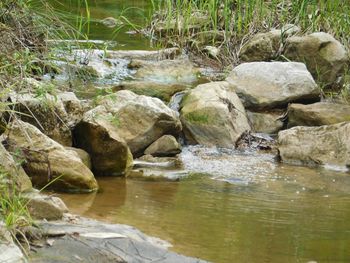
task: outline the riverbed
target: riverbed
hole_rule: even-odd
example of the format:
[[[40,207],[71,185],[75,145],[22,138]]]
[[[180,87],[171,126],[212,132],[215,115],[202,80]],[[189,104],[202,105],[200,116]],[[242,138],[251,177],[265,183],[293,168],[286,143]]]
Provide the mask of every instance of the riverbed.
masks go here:
[[[77,195],[67,194],[59,194],[73,213],[108,222],[132,225],[149,235],[158,237],[170,242],[174,246],[170,249],[182,254],[220,263],[239,262],[350,262],[350,175],[333,167],[310,168],[284,165],[277,162],[272,154],[249,151],[236,151],[213,148],[196,147],[185,147],[180,157],[187,175],[179,181],[160,181],[109,177],[97,178],[101,189],[98,193]],[[119,16],[125,8],[136,7],[135,12],[128,11],[131,20],[136,23],[142,23],[149,12],[150,1],[88,1],[92,19],[89,37],[94,40],[115,41],[114,49],[151,49],[150,41],[137,34],[130,34],[130,27],[123,28],[116,36],[112,29],[104,27],[97,20],[112,16]],[[66,11],[71,1],[67,1]]]

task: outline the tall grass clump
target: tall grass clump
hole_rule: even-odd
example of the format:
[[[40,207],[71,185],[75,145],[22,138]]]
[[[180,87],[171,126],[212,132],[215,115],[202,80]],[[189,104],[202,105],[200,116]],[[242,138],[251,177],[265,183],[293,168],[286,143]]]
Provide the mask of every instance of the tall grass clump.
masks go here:
[[[151,25],[151,30],[154,35],[162,36],[159,39],[165,39],[170,42],[189,47],[196,47],[204,42],[199,38],[206,33],[217,36],[208,38],[214,44],[230,47],[232,51],[236,45],[245,41],[254,33],[267,31],[272,28],[278,28],[286,24],[294,24],[299,26],[304,32],[319,31],[324,31],[330,33],[343,42],[345,46],[350,47],[350,3],[346,0],[270,0],[168,0],[160,1],[152,0],[153,12],[154,13]],[[211,44],[207,42],[204,44]]]

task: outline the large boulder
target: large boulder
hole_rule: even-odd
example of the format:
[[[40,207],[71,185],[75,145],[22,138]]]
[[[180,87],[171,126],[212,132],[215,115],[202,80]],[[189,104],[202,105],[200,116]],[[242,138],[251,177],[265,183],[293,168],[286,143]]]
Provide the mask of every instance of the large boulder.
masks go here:
[[[1,255],[0,262],[3,263],[26,263],[28,262],[25,255],[23,253],[19,247],[15,244],[13,240],[12,235],[7,229],[5,223],[2,221],[0,221],[0,249]]]
[[[39,129],[28,123],[19,120],[11,123],[7,132],[3,135],[5,138],[4,143],[10,152],[15,152],[19,154],[23,161],[23,165],[24,169],[31,179],[34,185],[39,187],[43,187],[50,183],[49,187],[62,191],[67,191],[88,192],[97,190],[98,186],[93,174],[82,162],[76,155],[67,150],[61,145],[43,134]]]
[[[244,63],[234,68],[228,77],[227,80],[236,91],[238,95],[242,100],[245,107],[252,110],[257,110],[279,108],[285,107],[291,102],[299,102],[320,101],[320,90],[317,86],[311,75],[307,70],[305,64],[294,62],[252,62],[250,63]]]
[[[225,147],[230,148],[234,147],[236,142],[245,131],[250,130],[244,107],[235,92],[230,89],[230,85],[226,82],[214,82],[205,84],[198,86],[187,94],[182,101],[181,120],[184,126],[184,132],[189,143],[198,143],[204,145]]]
[[[342,123],[331,125],[326,125],[318,127],[309,127],[299,126],[279,132],[278,137],[278,148],[280,157],[283,162],[290,163],[312,165],[330,165],[343,167],[350,165],[350,122],[342,122]]]
[[[275,134],[284,127],[284,123],[282,120],[282,115],[284,115],[280,112],[253,112],[247,111],[247,115],[252,129],[252,131],[259,133]]]
[[[347,53],[343,45],[332,36],[329,34],[322,32],[318,32],[306,36],[300,37],[295,36],[287,39],[284,54],[289,60],[304,62],[309,70],[316,79],[326,84],[331,84],[336,81],[338,77],[342,74],[346,65],[349,60]]]
[[[290,104],[288,108],[288,127],[301,126],[318,126],[334,124],[346,121],[350,121],[350,105],[345,104],[341,104],[326,102],[320,102],[316,103],[307,105],[299,104]]]
[[[14,187],[17,191],[23,192],[28,191],[32,189],[32,184],[29,178],[21,166],[19,162],[15,162],[15,161],[11,155],[0,142],[0,172],[2,176],[0,178],[0,185],[6,185],[10,188]]]
[[[75,139],[78,147],[86,150],[91,156],[94,171],[99,173],[106,174],[113,172],[123,174],[127,168],[132,165],[132,158],[130,151],[133,155],[138,156],[142,154],[146,147],[165,134],[178,135],[181,130],[181,124],[176,112],[167,107],[160,99],[144,96],[140,96],[130,91],[123,90],[113,94],[105,96],[98,101],[99,106],[91,110],[85,114],[82,122],[78,124],[75,130]]]
[[[39,94],[29,93],[21,94],[13,93],[10,97],[12,103],[15,111],[20,112],[18,115],[23,121],[28,122],[40,129],[45,134],[54,140],[64,145],[68,146],[72,146],[72,136],[69,124],[69,118],[62,101],[55,96],[45,93],[38,95]]]
[[[181,152],[181,145],[177,142],[176,138],[170,135],[164,135],[153,143],[146,149],[144,153],[147,155],[150,155],[158,157],[167,156],[173,156]]]

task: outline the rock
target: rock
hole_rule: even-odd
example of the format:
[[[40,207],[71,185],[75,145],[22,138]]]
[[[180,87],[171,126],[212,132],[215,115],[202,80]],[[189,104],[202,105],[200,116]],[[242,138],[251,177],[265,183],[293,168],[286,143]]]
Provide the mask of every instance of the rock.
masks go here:
[[[272,31],[265,33],[260,33],[256,35],[243,46],[239,54],[240,59],[244,62],[263,61],[268,61],[275,57],[279,49],[280,42],[280,35],[281,37],[280,31]]]
[[[58,220],[62,218],[64,213],[68,212],[68,209],[64,203],[60,198],[52,196],[48,196],[34,192],[23,195],[23,196],[27,201],[27,207],[30,214],[32,218],[43,220],[41,219],[52,220]]]
[[[12,152],[19,152],[24,161],[23,165],[24,169],[31,179],[34,185],[41,187],[45,186],[50,182],[50,187],[62,191],[67,191],[88,192],[97,190],[98,186],[96,180],[91,172],[76,155],[66,149],[61,145],[40,132],[40,130],[28,123],[19,120],[11,123],[7,132],[3,135],[5,139],[3,144]]]
[[[92,167],[91,160],[90,156],[85,150],[77,148],[71,147],[65,147],[66,150],[73,152],[76,156],[80,158],[84,165],[86,165],[91,171]]]
[[[238,95],[242,100],[245,107],[254,111],[266,109],[281,108],[286,107],[291,102],[314,102],[320,100],[320,90],[317,86],[311,75],[307,70],[304,64],[293,62],[253,62],[249,63],[244,63],[234,68],[227,79]]]
[[[326,125],[318,127],[308,127],[300,126],[279,132],[278,137],[278,149],[282,162],[311,165],[331,165],[344,167],[350,165],[350,122],[342,122],[342,123],[331,125]]]
[[[179,156],[173,157],[155,157],[151,155],[145,155],[135,160],[133,168],[137,169],[144,168],[165,169],[173,169],[177,168],[178,169],[182,169],[183,165],[182,161],[177,157]]]
[[[130,63],[128,67],[132,69],[136,70],[136,73],[132,76],[138,80],[144,80],[163,83],[191,83],[196,82],[199,74],[199,70],[187,59],[164,60],[156,61],[147,61],[134,59]]]
[[[197,143],[209,146],[216,146],[230,148],[234,147],[237,140],[245,130],[250,130],[244,107],[235,92],[230,89],[230,85],[226,82],[213,82],[211,83],[203,84],[190,91],[185,97],[182,102],[182,108],[180,112],[186,138],[190,144]]]
[[[182,84],[170,84],[151,81],[129,81],[127,82],[123,82],[114,87],[113,86],[113,91],[129,90],[139,95],[143,95],[158,98],[166,102],[169,102],[171,98],[175,93],[180,92],[190,87],[190,85]]]
[[[0,178],[0,185],[5,184],[11,189],[13,185],[17,191],[23,192],[28,191],[32,189],[32,184],[29,178],[19,163],[16,163],[12,156],[10,154],[4,147],[0,142],[0,171],[3,176],[7,176],[4,178]]]
[[[343,73],[345,67],[349,60],[346,50],[342,44],[329,34],[322,32],[318,32],[306,36],[300,37],[295,36],[287,39],[284,54],[289,60],[304,62],[311,73],[313,74],[314,78],[326,85],[329,85],[335,82],[339,76]]]
[[[72,254],[74,262],[78,262],[93,263],[98,262],[102,263],[113,262],[161,262],[174,263],[178,262],[185,263],[204,263],[205,261],[193,258],[186,257],[167,250],[170,244],[167,242],[154,237],[147,236],[138,230],[130,226],[107,224],[102,222],[80,218],[74,218],[75,223],[65,221],[63,222],[41,222],[39,226],[44,232],[45,236],[52,236],[53,241],[52,246],[46,246],[41,248],[37,248],[35,253],[31,253],[30,257],[33,262],[72,262]],[[61,237],[56,236],[61,233]]]
[[[242,48],[239,54],[240,59],[244,62],[264,61],[268,61],[276,57],[281,47],[283,41],[290,36],[299,32],[300,28],[296,26],[291,24],[287,24],[280,29],[275,29],[265,33],[259,33],[253,36]]]
[[[109,112],[104,106],[99,106],[85,113],[83,119],[74,129],[74,135],[76,146],[85,150],[91,157],[93,174],[105,176],[105,175],[116,176],[124,175],[127,170],[132,166],[133,157],[125,140],[119,135],[118,128],[120,121],[119,116],[114,112]]]
[[[159,157],[166,156],[173,156],[181,152],[181,145],[177,142],[176,138],[170,135],[164,135],[149,146],[144,152],[146,155],[150,155]]]
[[[299,104],[290,104],[288,108],[288,127],[301,126],[316,126],[329,125],[338,123],[346,121],[350,121],[350,105],[325,102],[316,103],[307,105]]]
[[[247,115],[251,126],[253,131],[258,133],[277,134],[277,132],[283,128],[284,124],[280,117],[284,115],[280,112],[263,112],[265,113],[253,112],[247,111]]]
[[[211,57],[214,58],[218,58],[218,56],[220,53],[220,49],[216,47],[212,46],[205,46],[203,50]]]
[[[40,129],[45,134],[54,140],[66,146],[72,146],[72,136],[69,124],[69,118],[62,101],[56,97],[45,92],[41,94],[33,94],[29,93],[23,94],[17,94],[13,93],[10,97],[14,110],[21,113],[17,116],[24,121],[30,123]],[[39,83],[40,86],[47,85],[52,85],[50,84]]]
[[[102,18],[101,23],[107,27],[112,28],[113,28],[119,25],[123,25],[123,22],[115,18],[111,17],[108,17],[103,19]]]
[[[84,111],[85,113],[86,108],[80,100],[76,97],[75,93],[71,92],[61,92],[57,95],[57,99],[61,101],[68,116],[67,125],[71,128],[75,126],[82,118]]]
[[[12,239],[11,235],[7,230],[4,223],[0,220],[0,247],[1,255],[0,262],[3,263],[24,263],[28,262],[25,256],[22,252],[20,248],[16,246]]]

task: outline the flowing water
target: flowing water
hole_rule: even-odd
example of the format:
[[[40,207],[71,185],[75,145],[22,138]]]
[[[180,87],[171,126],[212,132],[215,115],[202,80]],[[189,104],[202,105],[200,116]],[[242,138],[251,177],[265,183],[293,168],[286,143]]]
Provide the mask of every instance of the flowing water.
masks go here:
[[[119,178],[98,178],[101,189],[99,193],[78,195],[64,194],[60,195],[73,213],[110,222],[132,225],[149,235],[157,236],[172,243],[174,251],[190,256],[198,257],[214,262],[253,262],[350,262],[350,174],[345,172],[328,170],[324,168],[311,168],[283,165],[276,162],[272,155],[259,153],[252,151],[236,151],[212,148],[197,147],[185,147],[180,157],[189,176],[177,182],[153,181]],[[114,40],[117,44],[114,49],[150,49],[149,41],[140,36],[125,33],[131,28],[124,28],[115,38],[112,29],[107,28],[96,21],[111,16],[120,16],[122,8],[137,7],[133,12],[128,10],[128,16],[133,22],[142,23],[144,15],[148,14],[151,1],[89,0],[89,4],[92,20],[90,37],[95,40]],[[66,0],[66,5],[60,8],[70,10],[73,1]]]

